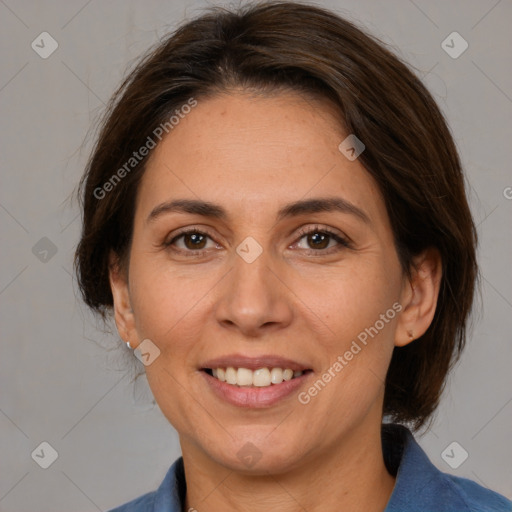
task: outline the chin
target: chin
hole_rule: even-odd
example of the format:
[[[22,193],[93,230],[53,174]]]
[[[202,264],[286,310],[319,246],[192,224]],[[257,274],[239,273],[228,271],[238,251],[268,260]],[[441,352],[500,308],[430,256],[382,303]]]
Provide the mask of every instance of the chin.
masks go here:
[[[289,438],[277,439],[274,435],[270,439],[268,428],[263,432],[259,430],[245,433],[233,439],[229,438],[225,443],[212,443],[205,447],[204,452],[214,461],[232,471],[239,473],[251,475],[263,475],[284,473],[292,469],[304,459],[304,438],[298,435],[296,440]]]

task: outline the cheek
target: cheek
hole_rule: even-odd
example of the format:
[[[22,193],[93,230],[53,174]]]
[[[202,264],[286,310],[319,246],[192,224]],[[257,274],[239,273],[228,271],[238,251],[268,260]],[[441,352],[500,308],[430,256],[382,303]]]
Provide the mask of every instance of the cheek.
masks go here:
[[[157,402],[167,418],[180,431],[192,431],[195,423],[199,424],[203,421],[201,409],[190,408],[190,395],[195,393],[196,380],[196,368],[192,365],[197,359],[200,348],[198,341],[204,338],[206,308],[208,308],[208,293],[218,280],[209,275],[185,276],[179,272],[156,262],[149,257],[135,256],[132,260],[130,281],[132,304],[135,315],[136,328],[140,339],[148,338],[160,348],[160,357],[145,369],[149,384]]]
[[[329,327],[328,334],[318,340],[324,352],[322,372],[303,397],[304,401],[311,399],[311,405],[315,410],[314,421],[336,425],[335,430],[340,425],[348,425],[363,418],[374,405],[383,395],[385,380],[394,346],[394,335],[398,311],[401,307],[397,300],[399,288],[391,280],[369,274],[359,275],[353,273],[342,280],[326,294],[317,297],[317,308],[323,307],[325,322]]]
[[[392,260],[388,261],[372,255],[372,257],[362,258],[343,269],[337,269],[322,278],[304,279],[301,284],[308,306],[322,317],[331,334],[334,344],[339,347],[340,340],[350,343],[358,334],[378,322],[379,330],[386,331],[386,336],[390,331],[397,313],[392,307],[400,298],[401,282],[401,272],[397,262]],[[385,329],[383,329],[380,321],[381,315],[385,315]],[[391,309],[387,317],[386,312]]]
[[[215,283],[211,273],[207,275],[199,270],[191,277],[191,271],[186,275],[167,264],[149,255],[136,255],[131,259],[130,274],[130,294],[135,315],[136,329],[141,338],[146,337],[151,339],[158,344],[158,340],[164,343],[164,349],[168,348],[169,340],[176,340],[178,349],[181,342],[185,324],[187,328],[187,338],[191,337],[201,324],[200,322],[195,323],[190,320],[202,309],[203,300],[209,289],[213,287]]]
[[[319,377],[323,382],[327,382],[324,397],[319,399],[314,407],[328,407],[334,422],[349,421],[344,416],[347,410],[351,410],[354,416],[364,415],[382,393],[387,371],[394,346],[394,336],[397,318],[400,310],[401,270],[397,259],[381,254],[367,254],[338,272],[323,280],[309,283],[307,294],[312,309],[320,314],[328,330],[318,340],[324,353],[323,362],[323,373]],[[340,408],[331,409],[331,403],[339,404]],[[323,384],[316,386],[322,388]]]

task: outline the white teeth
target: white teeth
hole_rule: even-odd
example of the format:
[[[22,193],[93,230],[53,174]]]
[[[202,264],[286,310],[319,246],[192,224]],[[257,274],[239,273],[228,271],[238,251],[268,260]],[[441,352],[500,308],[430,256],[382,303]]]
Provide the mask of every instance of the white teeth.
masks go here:
[[[300,376],[304,373],[301,371],[294,371],[290,369],[274,368],[260,368],[254,371],[246,368],[241,368],[227,367],[226,369],[222,368],[216,368],[211,370],[213,376],[222,382],[227,382],[228,384],[240,386],[268,387],[273,384],[276,385]]]
[[[226,382],[229,384],[236,385],[237,383],[237,371],[232,367],[227,367],[226,370],[225,374]]]
[[[285,369],[283,373],[283,380],[287,381],[292,379],[293,378],[293,374],[294,372],[290,369]]]
[[[266,368],[262,368],[253,372],[253,385],[257,387],[266,387],[271,385],[271,376],[270,371]]]
[[[283,370],[280,368],[273,368],[270,373],[271,380],[272,384],[278,384],[282,382],[283,382]]]
[[[253,373],[251,370],[244,368],[238,368],[237,375],[237,385],[242,386],[251,386],[253,383]]]

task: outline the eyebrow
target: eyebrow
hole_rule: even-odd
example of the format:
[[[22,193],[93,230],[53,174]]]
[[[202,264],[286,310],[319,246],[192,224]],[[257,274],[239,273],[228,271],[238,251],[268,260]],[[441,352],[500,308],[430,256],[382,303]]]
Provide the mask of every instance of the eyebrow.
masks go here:
[[[343,198],[337,197],[327,197],[323,198],[315,198],[297,201],[283,206],[278,212],[277,217],[277,221],[301,215],[322,212],[339,212],[354,215],[365,223],[370,224],[370,220],[367,214],[362,210]],[[152,222],[162,215],[169,213],[183,213],[194,214],[220,220],[228,220],[229,216],[226,210],[221,206],[207,201],[187,199],[179,199],[162,203],[156,206],[147,217],[146,222]]]

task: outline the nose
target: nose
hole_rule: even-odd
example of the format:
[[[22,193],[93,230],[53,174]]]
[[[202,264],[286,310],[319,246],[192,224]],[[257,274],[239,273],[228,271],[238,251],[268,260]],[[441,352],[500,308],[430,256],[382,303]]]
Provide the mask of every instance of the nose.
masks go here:
[[[270,251],[264,251],[256,260],[249,263],[237,254],[234,258],[234,266],[223,281],[221,286],[219,299],[215,310],[216,318],[223,328],[233,330],[246,337],[256,338],[287,327],[292,322],[293,314],[292,293],[286,285],[286,278],[276,270],[276,266],[271,260]]]

